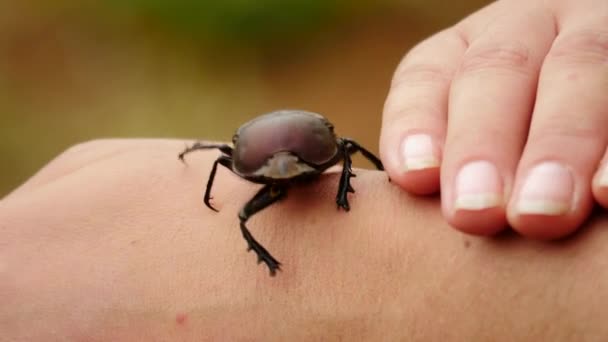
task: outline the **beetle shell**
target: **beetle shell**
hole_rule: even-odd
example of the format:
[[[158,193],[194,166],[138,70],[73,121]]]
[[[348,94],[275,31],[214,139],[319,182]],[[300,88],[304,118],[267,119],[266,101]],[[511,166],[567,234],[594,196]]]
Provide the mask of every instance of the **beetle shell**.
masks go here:
[[[233,159],[234,167],[238,173],[245,175],[251,175],[268,163],[274,156],[280,152],[292,153],[306,163],[313,165],[321,165],[330,161],[335,157],[338,151],[338,147],[332,125],[322,116],[315,113],[297,110],[281,110],[262,115],[246,123],[239,128],[233,138],[234,148]]]

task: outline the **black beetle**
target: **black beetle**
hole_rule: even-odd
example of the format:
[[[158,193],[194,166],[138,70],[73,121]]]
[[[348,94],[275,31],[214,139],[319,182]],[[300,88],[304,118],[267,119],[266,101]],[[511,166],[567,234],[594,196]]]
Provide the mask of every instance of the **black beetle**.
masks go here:
[[[351,155],[359,151],[380,170],[384,170],[382,163],[376,156],[351,139],[337,137],[330,122],[319,114],[298,110],[280,110],[260,116],[239,127],[232,140],[234,148],[226,144],[208,144],[197,142],[180,153],[178,157],[182,162],[186,154],[196,150],[207,149],[218,149],[223,153],[213,164],[205,191],[204,202],[210,209],[217,211],[210,203],[212,186],[218,164],[227,168],[240,177],[255,183],[265,184],[250,201],[246,203],[239,213],[241,232],[248,245],[248,251],[254,250],[258,257],[258,262],[266,263],[273,277],[281,264],[259,243],[254,238],[247,228],[245,224],[251,216],[284,197],[290,182],[312,179],[342,160],[343,166],[336,199],[337,205],[347,211],[350,209],[347,194],[354,191],[350,183],[350,178],[355,176],[351,169]]]

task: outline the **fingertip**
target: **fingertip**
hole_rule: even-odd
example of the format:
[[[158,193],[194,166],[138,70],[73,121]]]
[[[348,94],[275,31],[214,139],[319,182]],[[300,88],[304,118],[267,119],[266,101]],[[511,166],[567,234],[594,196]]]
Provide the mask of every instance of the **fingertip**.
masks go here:
[[[388,173],[390,181],[409,193],[416,195],[430,195],[438,193],[440,186],[439,177],[440,171],[439,167],[435,167],[426,169],[405,171],[398,166],[394,167],[388,166],[391,164],[386,164],[386,172]]]
[[[559,239],[567,236],[573,233],[580,227],[591,212],[592,202],[591,198],[587,198],[572,206],[564,206],[559,203],[545,202],[541,201],[523,202],[519,202],[514,204],[509,208],[507,216],[510,224],[517,232],[526,237],[534,239],[547,240]]]
[[[407,134],[395,134],[395,139],[388,139],[381,141],[381,155],[388,174],[392,181],[408,192],[417,195],[430,195],[438,192],[440,187],[440,150],[435,138],[433,138],[430,134],[415,132]]]
[[[451,226],[460,231],[469,234],[487,236],[494,235],[505,229],[507,224],[504,206],[503,205],[504,200],[499,196],[484,194],[459,195],[452,203],[448,203],[445,199],[450,196],[450,191],[446,191],[443,195],[442,206],[444,215]]]
[[[409,192],[416,195],[429,195],[437,193],[440,187],[439,180],[440,171],[439,167],[427,168],[429,169],[407,171],[403,175],[399,185]]]
[[[594,195],[596,200],[603,208],[608,209],[608,186],[605,186],[600,188],[594,189]]]
[[[481,159],[468,162],[463,165],[451,177],[452,171],[447,170],[443,176],[442,193],[442,204],[444,215],[451,226],[465,233],[477,235],[493,235],[503,230],[506,226],[505,209],[505,201],[503,181],[498,169],[493,162]]]
[[[575,232],[582,224],[589,212],[565,216],[552,216],[536,214],[530,214],[508,213],[508,219],[511,226],[520,234],[528,238],[543,240],[553,240],[565,237]]]
[[[608,209],[608,163],[605,164],[596,174],[594,178],[593,185],[593,194],[597,202],[604,208]]]
[[[508,206],[507,213],[508,220],[513,229],[522,235],[534,239],[549,240],[562,238],[576,231],[590,214],[593,204],[589,177],[584,175],[581,171],[569,166],[565,163],[556,161],[544,161],[530,166],[524,165],[526,171],[522,173],[522,178],[518,180],[514,194]]]
[[[476,210],[456,209],[454,213],[448,217],[448,223],[453,227],[460,231],[468,234],[484,236],[491,236],[500,232],[506,228],[507,224],[504,208],[499,207]]]

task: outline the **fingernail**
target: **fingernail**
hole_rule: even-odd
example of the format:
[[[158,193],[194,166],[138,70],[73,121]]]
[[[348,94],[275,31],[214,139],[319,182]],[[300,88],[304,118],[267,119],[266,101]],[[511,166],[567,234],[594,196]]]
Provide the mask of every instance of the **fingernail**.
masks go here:
[[[603,171],[600,176],[599,181],[599,185],[602,187],[608,187],[608,163],[605,164]]]
[[[516,208],[518,214],[539,215],[548,215],[555,216],[565,214],[570,210],[574,186],[574,182],[571,174],[569,170],[561,164],[556,162],[544,162],[531,169],[520,191]]]
[[[502,181],[495,166],[491,163],[487,161],[474,161],[463,166],[457,175],[456,180],[456,198],[454,206],[456,210],[481,210],[501,206],[503,201],[502,188]]]
[[[404,168],[405,172],[439,167],[439,158],[433,144],[431,136],[424,134],[412,134],[414,135],[407,136],[403,142],[401,148],[404,164]]]

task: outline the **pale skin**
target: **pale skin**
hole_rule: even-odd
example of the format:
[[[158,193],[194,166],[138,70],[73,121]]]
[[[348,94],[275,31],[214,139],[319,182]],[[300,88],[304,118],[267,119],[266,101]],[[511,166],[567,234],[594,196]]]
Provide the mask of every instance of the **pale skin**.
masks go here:
[[[493,238],[469,236],[450,229],[440,213],[438,198],[412,198],[388,181],[385,172],[357,170],[352,183],[357,192],[350,197],[351,212],[338,211],[334,202],[339,174],[330,172],[311,184],[292,187],[285,200],[253,217],[249,225],[252,232],[284,265],[275,278],[248,251],[238,229],[237,211],[260,188],[220,168],[213,190],[213,202],[220,213],[211,212],[201,201],[205,183],[217,151],[191,153],[186,166],[176,159],[186,142],[173,140],[99,140],[75,146],[55,159],[19,188],[0,201],[0,331],[6,340],[166,341],[265,340],[490,340],[494,341],[599,340],[608,335],[608,248],[608,214],[598,211],[573,238],[557,242],[538,242],[509,233]]]
[[[407,54],[396,71],[385,106],[380,144],[380,154],[388,173],[397,185],[414,194],[432,194],[441,189],[443,215],[451,226],[470,234],[492,235],[510,226],[524,236],[539,239],[561,238],[575,231],[588,218],[596,202],[608,209],[608,4],[606,0],[555,0],[545,1],[502,0],[493,3],[420,43]]]

